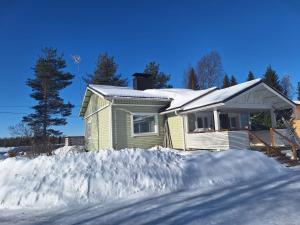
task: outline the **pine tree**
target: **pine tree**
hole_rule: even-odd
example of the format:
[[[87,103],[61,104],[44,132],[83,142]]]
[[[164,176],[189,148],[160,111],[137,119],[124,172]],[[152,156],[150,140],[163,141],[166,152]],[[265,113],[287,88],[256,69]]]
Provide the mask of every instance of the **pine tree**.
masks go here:
[[[250,81],[255,79],[255,77],[253,73],[251,72],[253,71],[249,71],[247,78],[247,81]]]
[[[223,84],[222,88],[226,88],[231,86],[230,83],[230,82],[229,78],[227,74],[226,73],[223,80]]]
[[[83,78],[86,83],[89,84],[109,85],[116,86],[127,86],[127,79],[122,78],[121,75],[117,74],[117,70],[118,66],[115,61],[114,57],[110,56],[106,53],[99,55],[97,61],[96,65],[96,69],[93,74],[94,75],[88,75],[84,78]]]
[[[234,75],[232,75],[230,79],[230,86],[232,86],[237,85],[237,81]]]
[[[58,54],[56,49],[50,48],[42,48],[42,54],[38,59],[34,68],[34,79],[28,79],[26,84],[32,89],[31,97],[37,101],[37,105],[33,106],[34,112],[23,118],[23,121],[29,125],[34,132],[34,136],[40,138],[43,142],[47,142],[48,137],[62,134],[63,133],[52,128],[54,126],[67,125],[66,117],[70,115],[73,107],[72,103],[64,103],[64,100],[60,96],[60,91],[70,85],[74,76],[70,73],[62,71],[66,67],[66,63],[62,55]]]
[[[265,82],[270,86],[277,90],[277,91],[282,92],[282,87],[280,83],[279,78],[276,72],[272,69],[271,65],[270,64],[267,68],[263,78],[264,82]]]
[[[169,84],[168,83],[170,79],[171,76],[168,74],[163,73],[165,72],[160,72],[159,69],[160,65],[154,61],[150,61],[146,66],[144,70],[144,73],[153,75],[151,77],[151,79],[153,84],[153,88],[158,88],[156,89],[163,88],[170,88],[173,87]]]
[[[298,97],[297,95],[297,100],[300,101],[300,82],[298,82],[297,91]]]
[[[199,90],[198,80],[197,75],[193,67],[189,67],[185,75],[186,77],[186,87],[190,89],[197,90]]]

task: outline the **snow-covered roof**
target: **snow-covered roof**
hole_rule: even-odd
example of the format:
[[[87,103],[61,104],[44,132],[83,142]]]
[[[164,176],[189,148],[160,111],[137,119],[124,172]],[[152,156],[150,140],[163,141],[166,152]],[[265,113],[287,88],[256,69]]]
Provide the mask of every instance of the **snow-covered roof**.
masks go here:
[[[217,89],[217,87],[213,87],[203,90],[196,90],[176,88],[168,89],[153,89],[145,90],[145,92],[155,94],[159,94],[164,96],[172,100],[169,107],[164,111],[168,111],[179,108],[186,104],[187,104],[195,99],[199,98],[212,91]]]
[[[296,100],[293,101],[296,105],[300,105],[300,101]]]
[[[89,85],[89,89],[90,88],[100,94],[105,97],[123,97],[134,98],[134,97],[138,98],[142,98],[161,99],[170,99],[164,95],[160,94],[160,92],[152,93],[144,92],[146,91],[135,90],[128,87],[120,87],[104,85]]]
[[[227,88],[221,89],[216,90],[190,103],[183,107],[183,111],[190,110],[196,108],[200,108],[209,105],[220,103],[237,94],[244,90],[245,90],[261,82],[261,78],[246,82],[233,86]]]
[[[222,89],[219,89],[215,87],[203,90],[195,90],[178,88],[162,89],[150,89],[142,91],[140,90],[135,90],[128,87],[121,87],[102,85],[89,85],[88,89],[101,95],[106,98],[136,98],[156,100],[171,102],[168,108],[164,109],[164,113],[175,110],[184,111],[188,111],[193,109],[200,108],[207,106],[211,106],[219,103],[223,103],[248,89],[253,87],[262,82],[262,79],[256,79],[251,81],[245,82],[237,85]],[[81,111],[81,115],[83,115],[85,108],[89,102],[87,98],[83,103]],[[300,102],[295,101],[296,104],[300,104]]]

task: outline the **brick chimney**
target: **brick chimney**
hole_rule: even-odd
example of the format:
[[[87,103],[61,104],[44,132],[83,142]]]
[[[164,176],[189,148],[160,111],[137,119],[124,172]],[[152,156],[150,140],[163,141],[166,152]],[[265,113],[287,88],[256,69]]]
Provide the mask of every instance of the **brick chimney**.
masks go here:
[[[136,90],[142,90],[151,89],[153,88],[153,84],[151,78],[151,74],[139,73],[135,73],[131,76],[135,77],[133,79],[133,88]]]

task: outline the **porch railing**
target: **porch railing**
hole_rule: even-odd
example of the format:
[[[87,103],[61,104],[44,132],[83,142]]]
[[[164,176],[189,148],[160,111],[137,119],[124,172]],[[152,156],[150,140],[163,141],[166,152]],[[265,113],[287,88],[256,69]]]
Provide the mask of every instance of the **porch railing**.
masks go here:
[[[261,138],[259,137],[254,133],[248,130],[247,131],[249,135],[250,136],[260,142],[265,146],[267,151],[265,152],[269,155],[271,155],[272,152],[279,154],[281,154],[281,153],[278,149],[274,148],[267,143]]]
[[[272,146],[275,146],[275,142],[274,133],[275,133],[285,140],[286,141],[288,142],[292,149],[292,159],[297,159],[297,149],[299,149],[300,147],[299,145],[291,140],[287,137],[282,134],[274,129],[275,128],[270,128],[270,135]]]

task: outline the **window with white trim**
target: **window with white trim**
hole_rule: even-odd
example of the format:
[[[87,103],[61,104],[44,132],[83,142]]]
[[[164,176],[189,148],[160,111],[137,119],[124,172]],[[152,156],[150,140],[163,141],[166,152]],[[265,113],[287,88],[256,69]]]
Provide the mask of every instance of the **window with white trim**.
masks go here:
[[[132,117],[133,132],[132,132],[134,136],[152,134],[156,134],[158,129],[157,130],[158,124],[158,119],[157,114],[133,114]]]
[[[188,114],[188,131],[191,132],[202,132],[213,131],[214,129],[214,123],[213,116],[212,112],[202,112],[200,113],[194,113]]]

